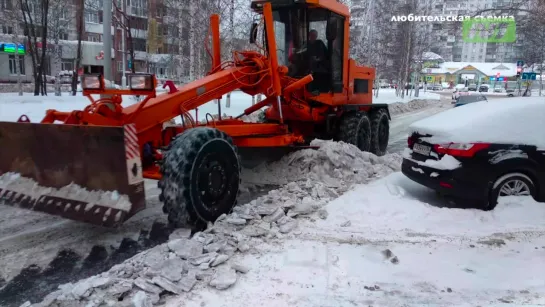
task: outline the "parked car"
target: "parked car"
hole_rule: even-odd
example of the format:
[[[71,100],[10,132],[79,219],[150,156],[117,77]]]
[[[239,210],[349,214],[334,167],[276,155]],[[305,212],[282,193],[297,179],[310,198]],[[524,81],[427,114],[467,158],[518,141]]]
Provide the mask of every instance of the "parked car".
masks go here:
[[[453,88],[458,89],[462,89],[466,88],[466,85],[462,83],[463,84],[458,84]]]
[[[454,106],[455,107],[463,106],[464,105],[481,101],[487,101],[487,98],[483,95],[482,94],[480,95],[476,94],[478,95],[463,95],[457,98],[456,102]]]
[[[468,90],[471,91],[477,91],[477,84],[471,84],[468,86]]]
[[[479,88],[479,92],[488,92],[490,87],[488,84],[482,84]]]
[[[497,93],[501,93],[505,91],[505,88],[502,86],[495,86],[494,88],[494,92]]]
[[[517,99],[502,100],[491,102],[483,101],[470,104],[461,108],[454,108],[414,123],[410,127],[410,136],[408,140],[408,147],[403,154],[402,171],[407,177],[444,195],[451,196],[460,203],[487,210],[494,209],[500,196],[530,196],[540,202],[545,202],[545,133],[542,116],[545,112],[545,104],[540,98],[522,97]]]
[[[515,95],[515,90],[513,89],[508,89],[504,91],[506,92],[508,97],[514,97]]]
[[[455,104],[457,100],[460,96],[470,95],[470,94],[467,88],[458,89],[458,88],[453,92],[452,99],[452,104]]]
[[[438,84],[437,84],[433,86],[433,90],[436,91],[441,91],[443,90],[443,86]]]

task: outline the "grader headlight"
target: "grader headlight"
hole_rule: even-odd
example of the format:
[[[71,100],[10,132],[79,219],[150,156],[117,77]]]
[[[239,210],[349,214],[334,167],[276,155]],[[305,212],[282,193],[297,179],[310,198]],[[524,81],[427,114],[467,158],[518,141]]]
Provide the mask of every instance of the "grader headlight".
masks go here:
[[[142,91],[151,91],[155,89],[154,79],[153,75],[149,74],[132,74],[128,75],[129,85],[129,86],[131,90]]]
[[[99,75],[83,75],[81,78],[81,86],[83,90],[102,90],[104,87],[101,76]]]

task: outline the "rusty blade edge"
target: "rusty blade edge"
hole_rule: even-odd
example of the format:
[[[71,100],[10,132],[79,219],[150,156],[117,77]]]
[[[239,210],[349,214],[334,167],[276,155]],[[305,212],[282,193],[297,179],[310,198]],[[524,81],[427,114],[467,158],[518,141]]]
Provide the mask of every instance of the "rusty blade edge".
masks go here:
[[[37,198],[23,192],[19,192],[3,188],[0,188],[0,203],[11,206],[34,211],[41,212],[91,224],[108,227],[116,227],[122,224],[129,216],[128,212],[122,210],[101,205],[82,201],[68,198],[46,195],[41,195]]]

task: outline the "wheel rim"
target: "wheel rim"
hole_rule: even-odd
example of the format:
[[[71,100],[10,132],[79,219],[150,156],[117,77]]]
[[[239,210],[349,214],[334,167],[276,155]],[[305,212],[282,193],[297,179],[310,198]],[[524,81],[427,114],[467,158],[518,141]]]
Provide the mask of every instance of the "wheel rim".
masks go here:
[[[506,196],[531,196],[531,192],[530,188],[527,183],[521,180],[517,179],[513,179],[508,181],[504,183],[500,189],[499,197]]]
[[[203,206],[205,206],[207,210],[214,211],[218,209],[215,205],[221,200],[222,200],[227,190],[227,179],[225,163],[218,154],[210,154],[204,157],[200,165],[198,173],[197,186]]]

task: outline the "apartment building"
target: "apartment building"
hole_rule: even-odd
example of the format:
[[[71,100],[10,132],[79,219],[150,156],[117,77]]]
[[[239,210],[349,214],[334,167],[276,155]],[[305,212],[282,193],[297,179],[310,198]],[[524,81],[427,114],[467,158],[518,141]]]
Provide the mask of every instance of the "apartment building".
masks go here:
[[[123,70],[127,73],[131,72],[133,67],[136,72],[146,72],[155,73],[159,79],[175,79],[179,75],[183,76],[190,70],[178,68],[177,55],[181,53],[179,46],[185,45],[178,40],[188,41],[188,31],[182,31],[182,35],[178,35],[179,25],[167,24],[165,14],[167,10],[172,14],[174,9],[165,7],[164,0],[115,0],[112,11],[112,75],[115,82],[120,84]],[[55,18],[59,18],[59,26],[49,30],[46,54],[45,69],[47,75],[55,76],[59,73],[66,74],[74,70],[77,54],[78,14],[84,13],[84,28],[82,42],[81,73],[103,73],[105,63],[103,37],[103,0],[85,1],[84,9],[78,6],[81,1],[70,0],[63,4],[61,12],[56,12]],[[0,0],[2,11],[0,18],[0,82],[14,82],[20,72],[25,80],[32,81],[32,58],[27,54],[28,46],[22,23],[13,25],[13,20],[6,17],[10,10],[19,10],[15,6],[16,0]],[[122,42],[123,25],[130,25],[130,36],[125,34],[125,49]],[[55,51],[60,53],[60,66],[56,65],[54,58]],[[189,48],[181,48],[182,56],[189,56]],[[134,49],[134,59],[129,52],[131,41]],[[187,10],[179,12],[181,16],[189,14]],[[123,64],[123,52],[126,52],[126,60]],[[22,65],[16,67],[16,60]],[[125,12],[125,16],[116,7]],[[31,0],[38,4],[38,0]],[[173,12],[179,17],[178,12]],[[14,46],[19,46],[16,51]]]

